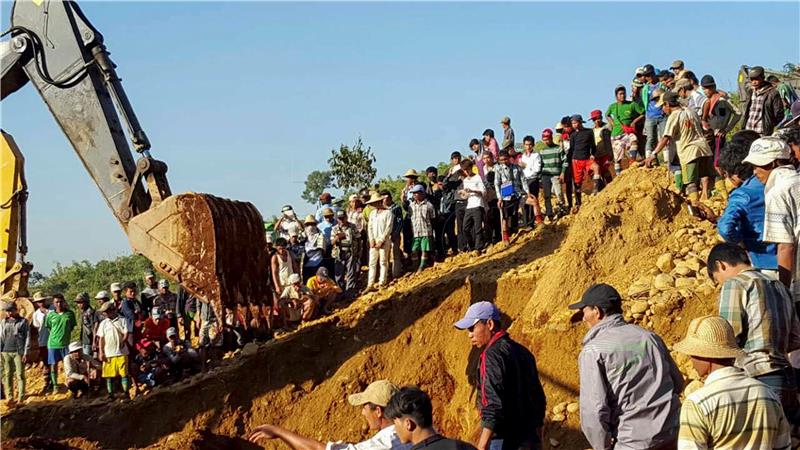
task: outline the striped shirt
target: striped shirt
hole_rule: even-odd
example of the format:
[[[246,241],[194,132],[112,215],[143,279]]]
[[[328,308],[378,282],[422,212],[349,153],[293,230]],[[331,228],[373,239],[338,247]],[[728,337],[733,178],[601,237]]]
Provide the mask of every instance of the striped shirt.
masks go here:
[[[554,145],[545,147],[539,150],[542,160],[542,175],[556,176],[567,173],[566,172],[568,165],[563,149],[559,146],[554,144]]]
[[[790,164],[776,168],[771,172],[765,185],[765,219],[762,241],[780,244],[789,244],[800,245],[800,175]],[[800,250],[796,249],[792,278],[791,291],[795,302],[800,302]]]
[[[800,321],[797,317],[791,297],[784,285],[751,268],[749,268],[724,282],[722,287],[719,302],[719,314],[732,325],[738,344],[747,354],[736,364],[745,369],[750,376],[761,376],[788,367],[787,353],[800,347]]]
[[[681,409],[678,450],[710,449],[721,450],[728,449],[733,450],[750,449],[767,450],[791,448],[790,427],[784,415],[780,401],[768,386],[757,380],[749,377],[741,369],[728,367],[714,371],[709,374],[704,385],[686,398]]]
[[[428,200],[424,200],[421,202],[414,201],[410,203],[410,210],[413,233],[414,237],[428,237],[433,236],[432,222],[435,217],[435,211],[432,204]]]

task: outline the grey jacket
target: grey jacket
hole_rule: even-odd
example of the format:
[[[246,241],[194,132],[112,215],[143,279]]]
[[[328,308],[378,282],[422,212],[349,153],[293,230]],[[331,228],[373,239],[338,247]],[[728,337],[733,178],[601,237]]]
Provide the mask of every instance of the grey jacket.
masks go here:
[[[585,337],[579,359],[580,381],[580,409],[582,430],[593,449],[641,449],[654,447],[677,439],[680,407],[678,396],[683,386],[683,379],[661,338],[657,335],[638,326],[626,323],[620,314],[611,314],[589,330]]]
[[[30,335],[28,321],[20,316],[17,320],[13,320],[9,317],[0,320],[0,351],[5,352],[15,352],[22,356],[27,355],[28,351]]]

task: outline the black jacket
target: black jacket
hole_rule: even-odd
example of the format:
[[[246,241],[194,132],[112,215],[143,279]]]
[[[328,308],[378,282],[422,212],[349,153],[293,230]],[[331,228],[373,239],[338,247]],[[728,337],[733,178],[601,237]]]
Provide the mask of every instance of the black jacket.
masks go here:
[[[572,152],[572,160],[588,160],[591,156],[595,156],[597,149],[593,131],[587,128],[580,128],[582,129],[573,131],[570,135],[570,140]]]
[[[783,104],[778,90],[771,86],[767,90],[762,113],[763,113],[762,122],[763,136],[770,136],[777,124],[783,120],[784,116]],[[749,119],[752,100],[752,91],[748,91],[743,115],[741,124],[743,129],[746,128]]]
[[[493,430],[496,439],[502,439],[511,446],[527,440],[539,441],[536,429],[542,426],[546,408],[546,399],[539,377],[534,357],[528,349],[511,339],[506,333],[502,332],[494,337],[482,354],[479,369],[478,401],[481,412],[481,422],[482,426]]]

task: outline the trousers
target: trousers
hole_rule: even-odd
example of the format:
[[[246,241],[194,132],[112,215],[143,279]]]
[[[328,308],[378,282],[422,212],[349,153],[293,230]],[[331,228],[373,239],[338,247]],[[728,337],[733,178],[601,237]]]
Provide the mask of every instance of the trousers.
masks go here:
[[[349,293],[355,290],[357,282],[357,275],[359,266],[355,256],[351,252],[340,250],[339,254],[335,259],[335,280],[345,293]]]
[[[465,214],[463,231],[465,236],[466,243],[466,247],[468,251],[481,249],[485,246],[484,239],[483,225],[484,219],[484,208],[480,207],[466,209]]]
[[[14,398],[13,380],[16,379],[17,383],[17,400],[21,401],[25,394],[25,371],[22,362],[22,358],[20,354],[16,352],[0,352],[2,360],[2,387],[5,393],[6,398],[10,399]]]
[[[388,263],[392,245],[391,239],[389,238],[378,248],[370,248],[369,255],[368,287],[374,285],[377,279],[379,285],[384,285],[387,283],[388,271]]]

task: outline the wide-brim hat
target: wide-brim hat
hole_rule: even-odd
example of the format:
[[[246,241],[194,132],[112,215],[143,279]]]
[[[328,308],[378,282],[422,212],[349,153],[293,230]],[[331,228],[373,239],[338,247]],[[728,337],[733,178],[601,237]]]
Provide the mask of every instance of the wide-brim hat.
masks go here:
[[[308,225],[311,224],[315,225],[318,223],[313,215],[309,215],[305,218],[304,223],[304,225]]]
[[[41,292],[35,292],[32,301],[34,303],[41,302],[45,302],[51,299],[51,297],[46,295]]]
[[[376,192],[372,192],[370,197],[368,201],[365,203],[369,204],[373,204],[376,203],[383,202],[383,196],[382,196]]]
[[[725,319],[719,316],[708,315],[693,319],[689,325],[686,338],[674,345],[673,350],[691,356],[716,359],[734,359],[744,356],[745,352],[738,347],[733,329]]]

